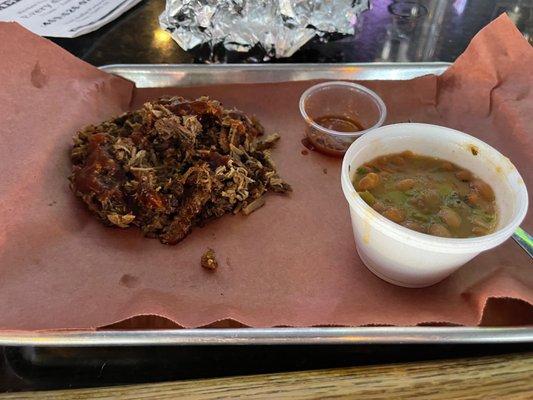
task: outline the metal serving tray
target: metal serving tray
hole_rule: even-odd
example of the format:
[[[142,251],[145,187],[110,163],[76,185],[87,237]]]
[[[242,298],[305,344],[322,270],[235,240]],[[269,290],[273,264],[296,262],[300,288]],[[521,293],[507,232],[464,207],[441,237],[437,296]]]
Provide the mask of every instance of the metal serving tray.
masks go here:
[[[418,326],[414,327],[364,327],[342,328],[325,327],[305,328],[268,328],[141,330],[30,332],[0,332],[0,345],[9,346],[136,346],[169,345],[218,345],[315,344],[423,344],[440,343],[444,344],[533,342],[533,327],[438,327]],[[122,76],[135,82],[138,87],[172,87],[229,83],[276,82],[283,81],[317,79],[399,80],[409,79],[427,74],[440,74],[446,70],[448,63],[385,63],[355,64],[268,64],[256,65],[112,65],[101,67],[104,71]]]

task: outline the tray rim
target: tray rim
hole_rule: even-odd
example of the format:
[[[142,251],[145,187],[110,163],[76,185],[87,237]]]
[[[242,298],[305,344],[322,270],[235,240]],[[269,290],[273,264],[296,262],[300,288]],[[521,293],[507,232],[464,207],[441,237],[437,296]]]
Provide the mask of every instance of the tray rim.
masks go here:
[[[143,68],[155,70],[166,69],[170,70],[178,68],[183,69],[206,70],[242,69],[253,70],[290,70],[306,68],[319,70],[336,69],[343,69],[347,67],[391,68],[399,69],[404,68],[411,68],[424,67],[436,69],[452,65],[451,62],[364,62],[342,63],[292,63],[250,64],[229,63],[223,64],[167,64],[157,63],[151,64],[141,63],[137,64],[133,63],[126,63],[122,64],[118,63],[99,66],[98,68],[105,71],[118,69],[119,68],[136,69]]]
[[[225,84],[240,83],[298,81],[313,79],[356,79],[365,80],[380,79],[384,80],[395,79],[404,80],[430,74],[440,75],[452,64],[447,62],[376,62],[374,63],[327,63],[321,64],[305,63],[283,64],[139,64],[112,64],[100,66],[100,70],[117,75],[137,83],[137,87],[164,87],[168,85],[187,86],[204,86],[213,83],[205,77],[209,74],[213,74],[215,78],[215,84]],[[262,72],[268,75],[262,79],[257,78]],[[249,79],[242,80],[247,74]],[[325,77],[316,76],[325,73]],[[160,74],[159,79],[153,77]],[[339,74],[331,76],[332,72]],[[229,77],[223,77],[226,73]],[[149,82],[143,82],[147,78]]]
[[[365,345],[376,344],[387,345],[430,344],[479,344],[526,343],[533,342],[533,327],[449,327],[419,326],[408,327],[397,326],[393,327],[343,327],[273,328],[211,328],[147,330],[49,331],[44,332],[8,331],[0,332],[0,345],[5,346],[66,347],[136,346],[195,345],[334,345]]]
[[[172,345],[327,345],[335,344],[350,345],[385,344],[461,344],[522,343],[533,342],[533,326],[508,327],[422,326],[394,326],[380,327],[295,327],[261,328],[208,328],[145,330],[101,330],[95,331],[83,330],[31,331],[0,331],[0,346],[73,347]],[[219,64],[209,65],[187,64],[112,64],[99,67],[103,71],[115,73],[120,69],[134,70],[149,70],[156,72],[184,70],[202,72],[211,70],[220,73],[225,70],[258,71],[275,71],[301,69],[316,71],[352,67],[406,69],[422,67],[439,70],[452,64],[445,62],[417,62],[401,63],[379,62],[381,63],[293,64]]]

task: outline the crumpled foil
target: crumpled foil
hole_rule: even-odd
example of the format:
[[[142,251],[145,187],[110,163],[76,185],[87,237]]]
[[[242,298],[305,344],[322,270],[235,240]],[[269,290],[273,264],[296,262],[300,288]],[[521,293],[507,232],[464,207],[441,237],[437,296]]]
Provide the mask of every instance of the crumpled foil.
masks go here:
[[[227,50],[246,52],[259,43],[268,55],[276,57],[289,57],[298,49],[313,37],[327,33],[353,34],[360,13],[370,8],[370,0],[217,0],[167,0],[165,9],[159,19],[161,27],[169,31],[174,39],[185,51],[204,43],[212,46],[221,42]]]

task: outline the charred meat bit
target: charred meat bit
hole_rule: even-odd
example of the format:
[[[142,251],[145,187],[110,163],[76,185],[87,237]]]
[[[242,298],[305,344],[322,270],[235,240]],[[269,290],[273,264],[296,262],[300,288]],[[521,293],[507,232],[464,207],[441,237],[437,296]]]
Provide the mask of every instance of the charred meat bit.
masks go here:
[[[137,225],[147,237],[157,238],[164,244],[175,244],[184,239],[194,227],[226,213],[242,212],[248,214],[261,206],[264,201],[263,195],[268,191],[283,193],[291,191],[291,187],[280,178],[269,152],[281,136],[272,133],[262,141],[257,140],[265,132],[258,121],[237,110],[225,110],[218,101],[203,97],[190,101],[180,97],[165,97],[145,104],[141,108],[97,125],[87,126],[75,135],[71,153],[72,173],[70,180],[72,190],[104,224],[124,228]]]
[[[202,267],[213,271],[217,269],[218,267],[218,262],[217,262],[214,250],[210,249],[206,250],[208,251],[205,251],[201,258],[201,265]]]

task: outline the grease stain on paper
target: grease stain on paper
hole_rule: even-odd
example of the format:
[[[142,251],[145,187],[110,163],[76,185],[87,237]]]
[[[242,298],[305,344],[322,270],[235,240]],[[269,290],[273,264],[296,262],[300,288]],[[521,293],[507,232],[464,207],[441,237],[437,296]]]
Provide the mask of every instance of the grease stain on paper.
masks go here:
[[[41,88],[45,86],[48,80],[48,78],[43,72],[39,64],[39,62],[37,62],[31,72],[31,74],[30,79],[33,86],[40,89]]]
[[[139,278],[135,276],[128,274],[124,274],[120,279],[119,283],[123,286],[130,288],[136,287],[139,283]]]

